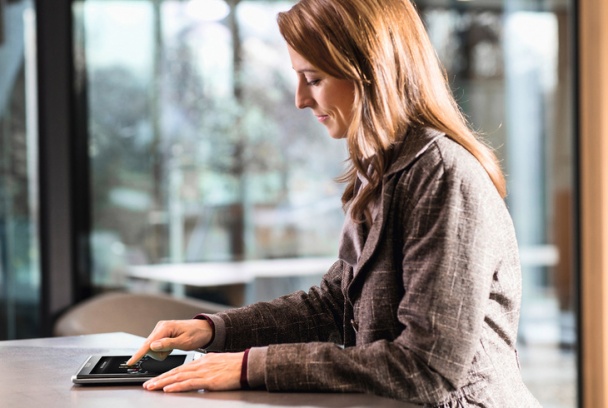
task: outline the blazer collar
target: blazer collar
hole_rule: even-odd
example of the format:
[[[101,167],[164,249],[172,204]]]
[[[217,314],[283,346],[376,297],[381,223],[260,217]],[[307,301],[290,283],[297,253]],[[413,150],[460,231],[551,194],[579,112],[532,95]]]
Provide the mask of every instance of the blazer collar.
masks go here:
[[[408,167],[411,164],[419,157],[439,138],[446,135],[445,134],[437,130],[430,128],[425,128],[413,127],[407,132],[403,140],[395,144],[394,149],[398,152],[396,160],[389,168],[387,172],[384,176],[385,178]]]
[[[389,176],[405,169],[413,163],[439,138],[446,135],[434,129],[426,128],[412,128],[406,135],[403,140],[394,146],[397,152],[397,158],[384,176],[385,183]],[[359,261],[353,271],[353,279],[350,283],[348,289],[350,295],[356,286],[356,282],[361,282],[362,277],[366,273],[359,273],[372,256],[378,247],[380,238],[386,222],[390,204],[390,200],[385,200],[384,186],[376,216],[365,243]]]

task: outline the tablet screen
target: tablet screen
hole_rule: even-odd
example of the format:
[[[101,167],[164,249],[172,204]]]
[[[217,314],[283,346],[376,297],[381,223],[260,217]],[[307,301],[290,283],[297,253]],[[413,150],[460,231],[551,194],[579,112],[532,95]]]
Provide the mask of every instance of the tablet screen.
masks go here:
[[[186,355],[171,355],[162,361],[158,361],[146,356],[134,366],[130,367],[120,367],[131,357],[127,356],[106,356],[102,357],[91,371],[90,375],[112,375],[119,374],[142,375],[156,376],[172,369],[184,363]]]

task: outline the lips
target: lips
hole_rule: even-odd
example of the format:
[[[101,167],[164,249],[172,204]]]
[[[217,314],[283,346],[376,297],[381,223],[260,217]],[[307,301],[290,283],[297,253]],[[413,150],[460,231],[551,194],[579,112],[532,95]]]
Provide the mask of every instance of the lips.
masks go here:
[[[319,122],[323,122],[327,120],[330,117],[327,115],[315,115],[317,118]]]

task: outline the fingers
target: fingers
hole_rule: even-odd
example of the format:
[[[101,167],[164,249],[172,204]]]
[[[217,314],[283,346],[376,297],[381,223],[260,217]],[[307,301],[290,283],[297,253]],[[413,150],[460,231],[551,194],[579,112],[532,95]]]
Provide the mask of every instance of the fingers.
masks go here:
[[[155,328],[142,345],[125,364],[131,365],[135,364],[147,354],[149,354],[153,359],[162,360],[173,350],[166,347],[168,345],[162,340],[170,340],[164,337],[171,337],[173,334],[172,322],[166,322],[162,321],[157,323]],[[167,353],[157,353],[159,352],[169,352]]]
[[[203,376],[203,370],[193,364],[186,364],[158,376],[150,380],[143,384],[143,387],[148,390],[159,390],[161,389],[166,392],[172,392],[196,390],[204,388],[205,382]],[[200,369],[201,373],[197,373]]]
[[[135,352],[132,356],[126,363],[128,365],[134,365],[144,357],[149,350],[147,343],[146,341],[139,350]]]
[[[163,321],[159,322],[140,348],[127,362],[127,364],[134,364],[147,354],[153,358],[158,360],[162,360],[170,354],[173,349],[192,350],[197,348],[209,342],[213,333],[212,329],[208,322],[204,320],[191,319],[184,321]]]
[[[240,375],[243,353],[223,353],[221,354],[209,354],[200,358],[196,361],[178,367],[144,383],[143,387],[148,390],[162,390],[166,392],[179,392],[203,389],[210,390],[232,390],[240,388]]]
[[[209,389],[207,386],[207,380],[201,378],[189,376],[188,377],[175,375],[171,377],[160,380],[156,380],[153,382],[144,386],[145,390],[162,390],[167,393],[176,392],[181,392],[194,391],[202,389]]]
[[[147,355],[158,361],[163,361],[173,350],[173,348],[169,347],[161,341],[154,341],[150,346],[150,342],[148,338],[144,343],[140,349],[134,353],[130,359],[125,363],[128,365],[134,365],[139,361],[146,355]]]
[[[145,354],[158,361],[162,361],[164,360],[170,355],[173,350],[174,349],[170,349],[163,351],[150,350]]]
[[[167,392],[175,391],[179,390],[184,391],[193,390],[203,388],[204,380],[196,376],[196,373],[189,369],[189,367],[184,366],[172,370],[144,383],[143,387],[148,390],[159,390],[161,389]],[[201,383],[197,385],[197,381]],[[196,388],[188,388],[190,387],[198,387]]]

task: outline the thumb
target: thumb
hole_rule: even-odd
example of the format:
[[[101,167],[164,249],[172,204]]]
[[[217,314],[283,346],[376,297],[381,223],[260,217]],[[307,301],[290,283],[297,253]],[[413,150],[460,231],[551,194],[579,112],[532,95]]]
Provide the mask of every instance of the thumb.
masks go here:
[[[151,343],[150,346],[150,350],[153,351],[157,352],[172,351],[175,347],[173,343],[172,339],[166,338],[165,339],[157,340]]]
[[[149,356],[155,360],[159,361],[163,361],[164,360],[171,354],[172,350],[164,351],[155,351],[149,350],[145,355]]]
[[[171,353],[175,347],[173,343],[172,339],[162,339],[153,342],[150,344],[150,348],[146,354],[156,360],[161,361],[165,360],[167,356],[171,354]]]

